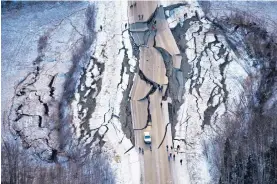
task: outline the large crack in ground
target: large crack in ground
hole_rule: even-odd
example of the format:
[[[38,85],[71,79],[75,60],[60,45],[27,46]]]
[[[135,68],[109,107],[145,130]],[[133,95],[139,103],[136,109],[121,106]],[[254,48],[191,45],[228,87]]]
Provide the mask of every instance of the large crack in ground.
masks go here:
[[[213,100],[215,97],[216,96],[213,92],[215,88],[213,89],[209,99],[207,103],[207,107],[204,112],[204,117],[201,128],[204,129],[204,126],[207,125],[211,125],[211,118],[214,114],[215,112],[222,103],[225,104],[225,110],[227,110],[227,106],[226,104],[229,92],[228,92],[225,81],[226,79],[224,75],[224,71],[226,67],[232,60],[233,59],[229,59],[229,52],[228,52],[225,57],[225,58],[224,62],[219,65],[220,72],[221,78],[220,82],[222,86],[216,85],[215,87],[218,87],[218,93],[216,94],[221,94],[222,100],[218,100],[217,104],[213,105]]]
[[[48,104],[43,102],[41,98],[41,96],[36,93],[35,94],[38,98],[39,102],[44,106],[44,111],[45,109],[44,114],[44,115],[48,116],[49,114],[49,109]]]
[[[71,60],[73,64],[68,73],[68,77],[64,85],[64,90],[61,101],[59,105],[59,111],[60,127],[59,131],[60,139],[60,148],[63,149],[72,142],[72,138],[73,138],[71,130],[72,126],[67,123],[73,120],[72,113],[67,113],[72,111],[71,103],[74,98],[75,89],[78,83],[78,76],[80,76],[82,69],[89,61],[89,54],[88,52],[92,44],[95,39],[95,32],[94,34],[95,25],[91,23],[94,22],[95,14],[94,6],[91,5],[87,8],[86,13],[86,25],[88,33],[82,37],[80,46],[74,49]],[[64,135],[67,135],[67,138],[64,138]]]
[[[58,74],[48,74],[49,66],[52,70],[52,65],[44,62],[46,55],[45,53],[48,46],[48,41],[58,26],[53,29],[50,29],[41,36],[40,37],[37,44],[37,58],[32,62],[34,70],[28,73],[24,79],[18,82],[15,88],[15,92],[12,101],[12,105],[8,117],[10,130],[20,137],[23,145],[27,145],[27,148],[33,147],[36,154],[43,160],[49,162],[53,162],[57,161],[57,154],[61,152],[63,148],[71,137],[69,129],[69,123],[71,118],[68,114],[68,108],[75,90],[76,82],[74,79],[79,71],[78,66],[81,66],[80,61],[90,47],[93,40],[93,25],[89,22],[93,21],[93,7],[89,6],[87,9],[87,29],[89,34],[83,37],[80,45],[76,44],[81,40],[79,39],[73,46],[75,49],[72,54],[72,61],[73,65],[67,74],[67,78],[64,85],[64,91],[60,100],[55,98],[61,94],[55,94],[55,80]],[[31,129],[30,131],[36,131],[36,134],[29,135],[28,131],[24,130]],[[56,134],[60,136],[60,140],[56,135]],[[37,125],[33,126],[35,122]],[[47,71],[45,75],[45,70]]]
[[[177,25],[172,31],[175,39],[179,48],[180,48],[182,57],[183,57],[180,70],[183,71],[185,68],[183,64],[186,62],[187,58],[185,54],[187,49],[193,49],[195,55],[190,62],[193,66],[194,70],[191,70],[190,74],[184,77],[184,82],[188,78],[190,79],[189,92],[196,100],[196,110],[198,114],[200,120],[202,120],[202,128],[204,128],[204,125],[210,125],[211,121],[211,117],[213,116],[220,105],[223,104],[225,105],[225,110],[227,110],[227,103],[228,93],[227,87],[225,82],[226,78],[224,75],[226,66],[233,60],[229,58],[229,53],[224,45],[219,41],[218,36],[218,31],[216,32],[213,27],[205,30],[203,28],[203,23],[198,15],[196,14],[190,18],[184,20],[183,26]],[[206,75],[211,79],[215,85],[212,91],[208,100],[206,109],[203,112],[203,118],[201,115],[203,110],[200,111],[199,103],[203,101],[200,89],[206,79]],[[214,76],[215,79],[212,78],[210,72],[200,63],[205,62],[206,58],[210,64],[210,70],[216,67],[219,71],[221,77],[219,80]],[[191,39],[186,41],[185,34],[191,26],[189,25],[198,26],[190,35]],[[174,101],[174,96],[172,101],[174,106],[178,109],[183,102],[183,98],[180,104],[178,101]],[[204,48],[199,51],[197,47],[200,41],[204,44]],[[208,33],[211,39],[211,34],[213,35],[214,39],[210,41],[206,39]],[[187,43],[191,41],[194,47],[188,48]],[[224,57],[224,62],[217,64]],[[198,40],[201,39],[201,34],[203,34],[204,38],[203,40]],[[215,105],[215,98],[219,98],[219,99]],[[216,79],[220,85],[217,84],[213,81]],[[176,115],[173,121],[177,122]],[[169,82],[169,89],[171,86],[172,82]],[[193,94],[193,89],[194,89],[197,95]],[[208,50],[212,54],[210,55],[208,54]],[[205,21],[210,21],[206,19]],[[227,42],[228,45],[228,39]]]
[[[177,113],[181,106],[184,102],[184,98],[178,99],[178,92],[180,87],[182,92],[182,94],[181,92],[182,97],[185,92],[185,85],[184,85],[188,79],[188,78],[192,78],[193,74],[193,70],[191,70],[192,66],[188,63],[188,60],[186,54],[186,49],[188,49],[187,45],[187,41],[185,37],[185,33],[186,33],[190,26],[190,23],[198,20],[196,16],[190,17],[192,18],[186,19],[183,23],[183,27],[179,24],[174,28],[171,30],[177,45],[180,50],[182,58],[181,63],[180,69],[176,69],[171,66],[172,65],[172,61],[167,62],[165,56],[165,64],[166,64],[168,80],[169,80],[167,93],[165,94],[168,96],[172,99],[172,104],[169,104],[169,114],[171,125],[172,136],[174,139],[175,135],[175,127],[178,121],[177,118]],[[178,82],[176,78],[178,70],[179,71],[183,73],[183,85],[178,84]],[[168,10],[172,10],[175,8],[172,8]]]
[[[14,95],[12,99],[12,103],[8,117],[9,121],[9,127],[12,133],[15,132],[16,136],[20,137],[23,147],[27,149],[31,147],[30,141],[35,141],[39,139],[35,138],[29,138],[24,130],[31,125],[24,126],[22,125],[26,125],[26,121],[25,121],[24,117],[31,117],[32,120],[36,120],[37,126],[39,129],[44,127],[42,126],[43,120],[43,116],[49,116],[49,108],[47,103],[42,101],[42,97],[36,93],[38,92],[35,88],[35,86],[38,81],[40,77],[40,64],[43,60],[45,49],[47,45],[48,33],[46,33],[40,37],[38,41],[38,46],[37,50],[38,54],[37,58],[33,61],[34,71],[28,73],[25,78],[20,81],[16,86]],[[29,103],[30,103],[29,95],[33,94],[38,98],[32,100],[37,101],[41,104],[44,110],[41,114],[34,112],[36,114],[31,114]],[[42,158],[40,154],[37,155],[43,160],[52,161],[52,156],[46,158]],[[49,137],[45,138],[40,138],[48,141]],[[28,110],[28,112],[24,112],[23,108]],[[39,109],[39,104],[35,108]],[[27,140],[28,137],[28,142]]]
[[[169,123],[168,123],[165,128],[165,132],[162,140],[158,147],[158,150],[163,143],[166,137],[168,126],[169,125],[171,124]]]
[[[120,75],[120,79],[117,85],[116,93],[121,93],[121,91],[123,96],[120,105],[120,109],[119,116],[117,116],[114,112],[114,108],[109,102],[109,107],[108,111],[104,114],[104,119],[102,123],[98,128],[89,131],[96,131],[99,135],[99,128],[104,127],[108,128],[108,124],[111,124],[116,132],[120,132],[111,119],[116,118],[120,121],[122,130],[127,138],[130,139],[134,146],[134,131],[132,125],[130,102],[130,98],[129,96],[133,83],[133,79],[135,74],[131,71],[131,67],[129,63],[130,59],[128,55],[128,48],[126,48],[124,40],[124,32],[128,30],[125,25],[125,30],[123,30],[121,34],[122,38],[122,46],[118,51],[118,55],[122,53],[123,51],[123,59],[121,64]],[[101,136],[97,136],[97,139],[95,138],[95,134],[93,139],[89,144],[89,148],[96,140],[99,140],[99,144],[101,148],[104,144],[103,140],[102,140],[107,132],[107,128],[106,130]],[[124,78],[125,74],[128,76],[128,83],[125,90],[123,87],[123,79],[125,84],[126,82]],[[139,51],[134,44],[131,38],[131,43],[133,46],[133,53],[139,54],[138,50]],[[105,59],[105,50],[103,49],[101,53]],[[137,70],[138,66],[137,64],[135,67],[135,71]],[[84,141],[88,140],[90,136],[87,136],[87,137]],[[109,120],[107,120],[106,116],[110,116]],[[108,40],[104,45],[106,45],[110,41]],[[114,37],[113,35],[112,38]],[[123,140],[124,136],[122,139]]]
[[[49,84],[48,83],[49,90],[50,88],[50,92],[49,96],[53,98],[54,93],[55,89],[55,87],[53,87],[54,81],[57,75],[57,74],[53,76],[50,77],[52,77]]]
[[[150,101],[149,96],[155,92],[157,88],[161,89],[163,87],[162,86],[148,79],[139,68],[137,63],[134,73],[128,73],[129,77],[127,89],[123,92],[123,98],[120,107],[121,108],[120,113],[120,120],[122,124],[122,128],[128,139],[131,135],[131,140],[134,146],[134,136],[133,131],[136,130],[142,130],[148,127],[149,123],[150,121],[151,123],[150,105]],[[145,81],[147,83],[152,85],[151,89],[146,96],[142,99],[140,100],[146,100],[146,98],[148,102],[147,113],[147,122],[145,122],[145,126],[140,128],[136,129],[133,130],[132,125],[130,101],[130,99],[129,95],[133,84],[133,80],[135,73],[137,73],[141,80]],[[133,56],[137,58],[138,61],[139,55],[139,48],[138,44],[135,43],[135,39],[133,37],[134,35],[129,33],[132,47],[133,47]],[[157,9],[156,11],[154,12],[146,23],[148,27],[149,29],[153,23],[153,18],[155,17]],[[148,32],[144,32],[144,43],[148,43],[148,41],[150,38],[151,31],[146,31]],[[127,65],[127,61],[125,65],[123,61],[122,67]],[[124,44],[122,49],[125,49]],[[155,38],[154,40],[154,46],[155,44]],[[123,69],[122,70],[121,75],[122,76]]]
[[[154,85],[148,94],[147,94],[143,100],[147,99],[147,104],[148,102],[147,109],[147,119],[145,123],[145,126],[141,128],[137,128],[133,130],[142,130],[146,129],[149,125],[150,121],[151,123],[152,121],[150,110],[150,95],[154,94],[157,88],[156,88]]]
[[[127,52],[127,48],[123,44],[124,52],[124,57],[121,70],[121,83],[124,70],[124,66],[125,67],[127,68],[128,80],[127,88],[123,91],[123,96],[120,104],[120,108],[119,119],[121,123],[121,126],[122,130],[128,139],[130,139],[133,145],[135,145],[135,140],[133,127],[131,109],[130,98],[129,96],[133,85],[133,81],[136,71],[137,73],[138,67],[138,62],[137,62],[135,67],[134,72],[130,72],[130,66],[128,62],[129,60]],[[132,53],[134,57],[139,58],[139,48],[137,47],[129,32],[129,37],[131,42],[133,53]],[[119,82],[118,87],[120,84]]]
[[[214,35],[215,41],[210,42],[206,42],[206,41],[205,37],[203,41],[204,44],[208,43],[207,44],[201,52],[199,56],[198,57],[198,53],[196,51],[197,46],[196,45],[196,38],[194,35],[194,33],[192,33],[192,37],[194,38],[194,42],[195,56],[195,60],[197,57],[197,61],[195,67],[197,68],[197,72],[196,79],[192,79],[194,78],[194,73],[192,74],[191,79],[189,91],[191,95],[192,94],[192,90],[195,89],[199,97],[202,99],[200,92],[200,89],[204,81],[205,74],[204,77],[202,78],[199,76],[201,76],[201,68],[202,68],[200,64],[203,58],[205,52],[207,56],[207,50],[208,49],[213,53],[213,57],[216,61],[220,59],[215,59],[214,54],[216,54],[212,51],[211,47],[217,45],[215,44],[220,43],[216,35]],[[203,33],[206,35],[207,33],[208,32]],[[200,81],[200,77],[202,79],[202,81]],[[203,29],[199,29],[197,32],[200,30],[202,30]],[[205,73],[208,71],[206,69]]]
[[[78,86],[77,92],[80,96],[79,103],[78,101],[78,106],[82,106],[81,107],[78,111],[78,117],[81,121],[80,127],[81,129],[81,136],[79,137],[79,141],[83,139],[86,134],[86,133],[90,131],[89,126],[89,121],[91,118],[96,106],[96,98],[100,91],[101,91],[102,79],[102,74],[104,73],[105,67],[104,63],[102,63],[98,62],[97,58],[95,58],[91,56],[90,58],[90,62],[94,62],[93,63],[92,67],[88,70],[84,68],[83,69],[83,74],[81,75],[80,82]],[[87,87],[86,82],[88,80],[92,80],[91,84]],[[95,77],[93,71],[91,70],[95,70],[99,73]],[[86,68],[88,68],[88,66],[92,63],[88,63]],[[87,75],[91,78],[87,79]],[[90,75],[88,75],[89,72]]]

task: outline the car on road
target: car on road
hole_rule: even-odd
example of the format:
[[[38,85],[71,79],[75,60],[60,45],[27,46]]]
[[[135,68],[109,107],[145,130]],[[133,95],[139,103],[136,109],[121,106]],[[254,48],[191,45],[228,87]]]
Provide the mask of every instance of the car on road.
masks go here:
[[[151,136],[149,132],[144,132],[144,142],[147,144],[151,144]]]

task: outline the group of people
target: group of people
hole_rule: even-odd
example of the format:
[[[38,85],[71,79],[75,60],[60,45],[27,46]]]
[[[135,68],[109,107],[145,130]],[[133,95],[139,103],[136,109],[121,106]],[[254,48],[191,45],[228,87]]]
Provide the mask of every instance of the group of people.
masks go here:
[[[130,8],[136,7],[136,2],[134,2],[134,3],[130,5]],[[139,20],[143,20],[143,15],[138,15]]]
[[[139,20],[143,20],[143,15],[138,15],[139,19]]]
[[[139,153],[145,154],[144,153],[144,149],[140,147],[139,148]],[[150,148],[150,151],[152,151],[152,149],[151,144],[149,148]]]
[[[170,152],[168,156],[168,160],[169,162],[172,157],[174,162],[175,160],[175,154],[171,152]],[[139,153],[145,154],[144,153],[144,149],[140,147],[139,148]],[[180,145],[177,145],[177,155],[180,149]],[[174,149],[173,146],[170,146],[170,147],[171,151],[173,151],[174,153]],[[168,153],[169,146],[167,144],[166,147]],[[183,161],[181,158],[180,161],[181,166]],[[152,148],[150,144],[150,151],[152,151]]]
[[[175,161],[175,154],[173,153],[172,155],[172,152],[170,152],[168,156],[168,161],[170,161],[170,160],[173,156],[173,161]],[[177,155],[180,149],[180,145],[177,145]],[[167,145],[166,144],[167,153],[168,151],[169,146]],[[169,147],[171,148],[171,151],[173,151],[174,153],[173,146]],[[182,159],[180,159],[180,163],[182,166]]]
[[[134,2],[134,3],[130,5],[130,8],[136,7],[136,2]]]

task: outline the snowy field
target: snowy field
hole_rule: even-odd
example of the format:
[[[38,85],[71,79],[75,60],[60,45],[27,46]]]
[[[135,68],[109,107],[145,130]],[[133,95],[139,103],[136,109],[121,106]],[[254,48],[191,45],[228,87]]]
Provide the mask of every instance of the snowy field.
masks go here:
[[[140,177],[140,171],[138,159],[138,152],[134,149],[130,150],[127,154],[123,154],[132,147],[130,140],[126,138],[121,128],[121,125],[119,120],[120,106],[123,91],[127,88],[128,78],[128,74],[126,74],[126,68],[122,64],[124,57],[125,51],[124,47],[128,49],[127,53],[131,67],[134,67],[136,62],[132,55],[132,49],[129,37],[128,31],[125,30],[125,25],[128,21],[127,12],[127,2],[97,2],[96,29],[100,28],[101,24],[104,30],[98,31],[94,48],[93,58],[94,56],[97,60],[97,61],[105,64],[105,70],[101,77],[102,81],[101,91],[98,94],[96,98],[96,107],[89,121],[89,127],[87,130],[87,135],[83,137],[82,141],[86,144],[90,144],[93,138],[90,134],[92,134],[97,130],[101,136],[104,136],[103,140],[106,141],[105,148],[118,163],[114,162],[114,167],[118,176],[117,181],[119,183],[139,183]],[[74,124],[79,127],[79,120],[74,118]],[[92,70],[93,76],[97,76],[97,71]],[[78,138],[80,130],[77,127],[76,134]],[[121,11],[113,11],[114,7],[123,10]],[[120,74],[122,66],[124,68],[122,77]],[[87,82],[90,83],[91,78],[87,77]],[[100,140],[98,140],[91,145],[92,147]],[[79,103],[73,101],[73,105]],[[91,70],[88,66],[87,71]],[[77,109],[75,109],[75,113],[77,113]]]
[[[204,18],[204,14],[202,10],[196,2],[190,2],[188,5],[179,7],[167,12],[169,16],[168,21],[172,29],[175,28],[180,20],[181,27],[188,26],[184,37],[186,44],[186,55],[189,63],[192,67],[190,77],[185,84],[184,104],[180,107],[178,121],[176,127],[175,145],[181,145],[182,156],[186,161],[187,171],[190,177],[182,182],[187,183],[213,183],[209,170],[214,165],[210,165],[208,159],[205,155],[205,145],[209,145],[209,141],[219,132],[224,129],[224,125],[220,123],[220,118],[228,108],[232,110],[232,101],[236,99],[242,90],[237,79],[243,80],[248,76],[239,62],[239,60],[229,47],[223,36],[214,34],[211,30],[211,23]],[[189,25],[183,25],[184,13],[186,13],[185,21],[187,21]]]
[[[127,9],[127,1],[100,2],[42,3],[38,5],[31,5],[17,10],[2,12],[2,85],[1,94],[2,132],[10,129],[12,134],[20,137],[24,147],[28,148],[39,155],[42,160],[49,161],[58,149],[57,157],[65,153],[59,147],[58,141],[60,137],[58,127],[61,116],[65,115],[65,121],[72,132],[72,137],[74,143],[85,146],[87,150],[92,150],[95,146],[99,146],[108,153],[112,168],[116,174],[116,182],[120,184],[133,184],[140,183],[141,175],[138,150],[134,148],[131,142],[123,132],[120,120],[120,106],[130,78],[129,72],[133,73],[138,60],[134,57],[129,33],[125,26],[128,22]],[[244,69],[243,61],[252,62],[247,56],[240,58],[231,50],[224,36],[211,31],[211,22],[204,18],[204,12],[198,2],[193,1],[165,12],[171,29],[181,29],[181,39],[176,41],[179,47],[184,48],[187,61],[192,69],[183,87],[185,92],[182,97],[184,101],[178,112],[178,122],[175,129],[174,145],[180,145],[181,149],[176,159],[184,159],[182,167],[177,161],[172,167],[174,180],[179,184],[204,184],[213,183],[210,171],[213,166],[209,160],[214,152],[205,152],[212,139],[226,127],[219,121],[227,110],[233,110],[233,102],[237,100],[239,95],[243,90],[240,84],[246,80],[248,74]],[[238,9],[265,19],[265,26],[270,30],[276,29],[276,4],[258,2],[250,4],[246,2],[229,2],[219,3],[213,2],[210,7],[211,15],[224,15],[222,7],[231,12]],[[87,12],[93,7],[94,17],[90,17]],[[165,6],[174,4],[164,0],[161,4]],[[65,134],[63,138],[65,141],[71,134]]]
[[[118,183],[139,183],[140,172],[137,153],[134,148],[126,154],[123,154],[132,147],[130,140],[125,137],[121,129],[121,125],[118,118],[122,93],[127,88],[128,78],[125,68],[122,64],[126,48],[129,59],[129,64],[132,71],[136,62],[133,58],[129,35],[124,26],[127,21],[127,2],[99,2],[95,3],[83,2],[61,3],[42,3],[38,5],[29,5],[17,10],[2,12],[2,87],[2,114],[2,119],[9,120],[14,123],[5,124],[5,127],[10,128],[14,134],[19,135],[26,145],[31,147],[43,159],[50,159],[54,149],[58,149],[58,133],[51,123],[57,121],[59,115],[57,110],[59,102],[63,97],[65,90],[72,90],[64,86],[73,67],[75,74],[71,75],[72,79],[73,88],[81,87],[73,97],[74,99],[68,110],[73,109],[73,136],[76,141],[92,147],[98,143],[100,139],[92,140],[98,127],[98,134],[106,143],[103,148],[110,156],[112,162],[111,164],[116,173]],[[89,123],[82,127],[83,120],[80,111],[85,117],[91,106],[82,107],[82,103],[90,100],[91,97],[96,101],[94,112],[90,114]],[[88,7],[95,6],[95,22],[87,15]],[[85,50],[86,45],[82,45],[85,38],[90,38],[91,36],[95,38],[91,46]],[[75,68],[72,61],[73,56],[80,60]],[[113,11],[115,7],[123,11]],[[80,58],[76,52],[81,52],[82,56]],[[102,84],[96,83],[102,79]],[[86,68],[82,73],[81,67]],[[90,91],[97,91],[91,95]],[[120,75],[123,67],[123,76]],[[84,81],[80,75],[85,76]],[[100,25],[104,28],[101,32]],[[93,31],[90,26],[95,27]]]
[[[44,65],[48,65],[49,68],[55,64],[65,67],[59,74],[58,78],[64,78],[63,73],[67,72],[70,65],[71,50],[73,49],[74,44],[80,37],[79,33],[73,27],[78,27],[82,33],[85,26],[82,23],[84,19],[84,13],[87,6],[86,2],[82,3],[70,3],[66,4],[60,3],[43,3],[40,5],[27,6],[24,8],[10,12],[2,10],[2,64],[2,94],[1,99],[3,110],[7,110],[11,103],[11,99],[14,93],[14,86],[26,76],[29,72],[34,70],[33,63],[39,54],[38,51],[38,42],[40,37],[49,35],[49,46],[43,51],[47,54]],[[48,74],[46,71],[45,75],[52,75],[50,70]]]
[[[265,0],[259,1],[242,1],[238,0],[240,1],[210,1],[209,10],[209,14],[213,17],[217,17],[215,16],[221,17],[232,14],[234,14],[237,12],[242,13],[246,16],[250,16],[250,17],[255,19],[270,31],[274,31],[276,29],[277,21],[276,23],[277,18],[276,9],[277,9],[277,5],[276,1],[269,1]],[[203,3],[207,2],[208,1],[203,1]]]

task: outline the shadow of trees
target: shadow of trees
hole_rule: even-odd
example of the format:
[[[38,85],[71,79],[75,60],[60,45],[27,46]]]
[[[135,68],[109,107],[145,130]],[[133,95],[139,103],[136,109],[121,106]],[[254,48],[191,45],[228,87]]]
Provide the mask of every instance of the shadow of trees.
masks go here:
[[[248,61],[244,59],[244,68],[249,75],[241,84],[244,91],[238,100],[233,102],[236,110],[228,110],[220,121],[225,125],[224,132],[211,141],[212,149],[205,145],[205,154],[214,167],[211,171],[217,183],[224,184],[236,183],[237,184],[268,184],[277,183],[277,111],[276,99],[277,79],[277,43],[275,33],[268,33],[265,28],[259,27],[259,23],[256,19],[237,13],[219,20],[213,19],[215,29],[226,37],[233,38],[228,41],[238,48],[243,48],[252,62],[247,63]]]

